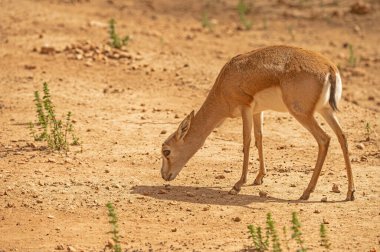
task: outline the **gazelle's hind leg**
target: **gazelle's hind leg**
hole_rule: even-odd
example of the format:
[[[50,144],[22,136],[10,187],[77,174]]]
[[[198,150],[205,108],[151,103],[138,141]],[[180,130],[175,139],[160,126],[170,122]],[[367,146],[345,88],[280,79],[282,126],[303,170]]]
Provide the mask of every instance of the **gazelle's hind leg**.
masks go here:
[[[312,177],[308,185],[300,199],[305,200],[309,198],[311,192],[313,192],[316,186],[327,152],[330,140],[330,137],[322,130],[313,116],[313,115],[308,116],[292,115],[313,135],[317,142],[319,147],[317,161],[313,172]]]
[[[243,147],[244,157],[242,173],[241,178],[236,183],[229,193],[232,194],[236,194],[241,190],[241,186],[246,183],[247,179],[247,175],[249,162],[249,155],[251,139],[252,128],[253,120],[252,111],[251,107],[243,107],[241,113],[242,113],[243,125]]]
[[[338,139],[342,150],[343,152],[346,168],[348,181],[348,189],[347,196],[346,200],[354,200],[354,193],[355,191],[353,177],[351,165],[348,152],[348,147],[346,138],[339,124],[338,120],[331,109],[325,109],[319,112],[324,118],[331,128],[332,128]]]
[[[254,131],[255,140],[255,144],[258,150],[259,158],[260,165],[259,172],[253,184],[256,185],[260,185],[263,183],[263,179],[266,173],[266,169],[265,169],[263,153],[262,134],[262,128],[263,112],[253,115]]]

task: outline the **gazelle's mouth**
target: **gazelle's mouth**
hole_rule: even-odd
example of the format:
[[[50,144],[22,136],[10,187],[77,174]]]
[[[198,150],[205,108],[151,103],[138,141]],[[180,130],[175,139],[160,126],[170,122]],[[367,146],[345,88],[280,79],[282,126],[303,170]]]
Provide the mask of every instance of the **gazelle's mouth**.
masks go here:
[[[162,178],[166,181],[170,181],[175,180],[173,179],[177,176],[172,173],[170,173],[167,175],[162,174]]]

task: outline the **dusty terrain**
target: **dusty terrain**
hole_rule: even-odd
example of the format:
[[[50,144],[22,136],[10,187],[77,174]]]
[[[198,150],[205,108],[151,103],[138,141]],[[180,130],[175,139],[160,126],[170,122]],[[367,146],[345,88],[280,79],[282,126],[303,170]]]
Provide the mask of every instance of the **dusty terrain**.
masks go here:
[[[103,251],[111,235],[105,203],[113,202],[118,214],[122,248],[128,251],[240,251],[251,245],[246,228],[247,224],[264,225],[266,213],[271,212],[280,231],[284,225],[289,226],[292,211],[299,214],[306,245],[313,251],[323,251],[319,245],[319,224],[325,221],[333,251],[380,251],[380,158],[378,137],[380,101],[380,6],[378,1],[369,1],[369,12],[361,15],[350,12],[353,1],[253,1],[248,17],[253,23],[251,30],[243,30],[236,11],[236,1],[183,1],[49,0],[0,0],[0,251],[53,251],[71,246],[77,251]],[[297,201],[310,179],[317,153],[317,144],[310,134],[287,114],[266,112],[264,128],[264,150],[268,174],[261,186],[246,185],[238,196],[227,195],[229,190],[241,175],[242,155],[241,119],[228,120],[210,135],[205,145],[190,161],[176,180],[165,184],[159,173],[161,166],[161,144],[191,110],[200,107],[223,64],[236,54],[272,44],[287,44],[300,46],[320,52],[339,65],[343,78],[343,95],[338,116],[347,134],[356,187],[356,201],[344,202],[347,185],[343,158],[338,142],[333,133],[319,117],[322,126],[333,137],[325,164],[315,192],[308,201]],[[48,81],[58,115],[72,110],[75,128],[83,147],[71,147],[69,154],[53,153],[43,149],[44,143],[33,142],[27,123],[36,120],[32,91],[41,90],[43,81]],[[108,43],[107,24],[111,18],[115,18],[117,32],[132,37],[121,55],[86,56],[85,43],[103,48]],[[258,172],[257,151],[252,146],[249,179],[250,185]],[[213,30],[202,27],[200,19],[207,11]],[[352,44],[357,62],[356,66],[350,66],[348,44]],[[334,183],[339,185],[341,193],[330,192]],[[259,197],[259,190],[268,192],[268,197]],[[327,196],[327,202],[320,201]]]

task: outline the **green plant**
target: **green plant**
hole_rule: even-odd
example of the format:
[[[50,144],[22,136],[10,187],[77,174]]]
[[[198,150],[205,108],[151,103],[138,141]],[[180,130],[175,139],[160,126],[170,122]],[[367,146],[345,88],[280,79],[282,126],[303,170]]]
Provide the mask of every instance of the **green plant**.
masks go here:
[[[350,66],[353,67],[355,67],[357,63],[357,58],[354,51],[352,44],[350,44],[348,45],[349,53],[349,57],[348,61]]]
[[[116,212],[114,207],[112,203],[110,203],[110,202],[106,204],[106,206],[108,210],[109,222],[111,224],[112,230],[109,232],[112,233],[112,238],[115,244],[114,243],[113,249],[114,247],[114,252],[119,252],[123,251],[121,249],[119,237],[118,222],[118,220]]]
[[[109,29],[110,45],[115,48],[120,49],[122,46],[127,45],[130,38],[128,35],[127,35],[122,38],[121,39],[117,33],[116,34],[116,29],[115,27],[116,23],[114,19],[111,19],[109,22]]]
[[[290,229],[293,231],[290,237],[288,237],[287,230],[286,226],[283,227],[283,237],[280,237],[276,229],[275,223],[270,213],[267,214],[265,232],[265,238],[263,235],[262,228],[259,226],[248,225],[249,236],[252,241],[252,250],[261,252],[270,250],[274,252],[279,252],[283,251],[282,246],[286,251],[290,251],[289,241],[294,241],[291,243],[297,246],[296,252],[306,252],[307,248],[305,247],[302,235],[301,228],[301,224],[295,212],[293,212],[292,217]],[[331,245],[327,237],[326,232],[325,224],[321,224],[320,231],[320,236],[321,238],[320,243],[325,249],[329,249]],[[284,246],[280,245],[282,240],[284,242]]]
[[[205,10],[202,14],[201,23],[202,23],[202,27],[207,28],[210,30],[212,30],[212,23],[211,23],[207,12]]]
[[[328,238],[327,235],[326,227],[325,227],[324,223],[321,223],[320,228],[320,245],[326,249],[329,250],[331,246],[331,243],[330,243]]]
[[[264,251],[268,249],[268,242],[267,244],[268,239],[265,241],[262,235],[261,227],[256,227],[252,225],[248,225],[248,230],[254,246],[254,249],[257,251]]]
[[[30,123],[30,128],[32,135],[36,141],[47,141],[48,147],[52,150],[68,150],[69,146],[69,142],[67,139],[68,135],[70,134],[72,138],[72,145],[79,145],[79,139],[74,133],[73,125],[71,119],[72,114],[69,111],[66,115],[66,119],[64,125],[62,120],[57,119],[52,101],[48,85],[45,81],[43,84],[43,95],[42,100],[38,91],[34,91],[34,100],[36,108],[37,118],[37,123]],[[36,126],[40,128],[36,130]]]
[[[302,252],[307,251],[305,247],[303,246],[304,242],[302,238],[302,233],[300,227],[301,229],[301,224],[298,219],[296,212],[293,212],[292,215],[292,224],[291,229],[293,232],[291,236],[296,242],[300,247],[297,251]]]
[[[276,230],[275,225],[275,224],[270,213],[267,213],[267,222],[266,222],[268,233],[267,238],[271,237],[272,239],[273,252],[280,252],[282,251],[280,242],[279,237]]]
[[[237,11],[241,22],[246,30],[250,30],[252,27],[252,23],[249,19],[248,21],[246,14],[247,15],[250,9],[248,5],[246,4],[244,0],[239,0],[237,7]]]

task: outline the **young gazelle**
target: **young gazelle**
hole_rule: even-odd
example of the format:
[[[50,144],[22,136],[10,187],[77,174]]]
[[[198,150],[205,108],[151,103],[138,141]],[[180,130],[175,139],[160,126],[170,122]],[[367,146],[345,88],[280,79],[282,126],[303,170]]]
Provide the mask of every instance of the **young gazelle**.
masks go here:
[[[262,123],[264,110],[273,110],[283,112],[288,112],[306,128],[316,139],[319,148],[317,160],[310,182],[300,198],[306,201],[314,190],[326,156],[329,144],[330,138],[320,127],[314,116],[315,112],[321,114],[336,134],[343,152],[347,172],[348,184],[347,200],[354,200],[354,185],[346,138],[334,113],[337,109],[337,105],[341,97],[342,89],[342,83],[338,70],[334,64],[324,57],[314,52],[299,48],[287,46],[270,46],[234,57],[223,67],[205,101],[198,112],[194,116],[194,110],[183,120],[176,131],[162,145],[163,162],[161,172],[162,178],[167,181],[173,180],[178,174],[187,162],[201,147],[212,130],[223,122],[225,118],[241,115],[243,123],[243,147],[244,157],[242,175],[229,193],[236,194],[240,191],[242,185],[246,183],[249,160],[249,155],[252,127],[254,126],[255,143],[259,153],[260,168],[254,184],[258,185],[262,184],[266,171],[264,164],[262,141]]]

